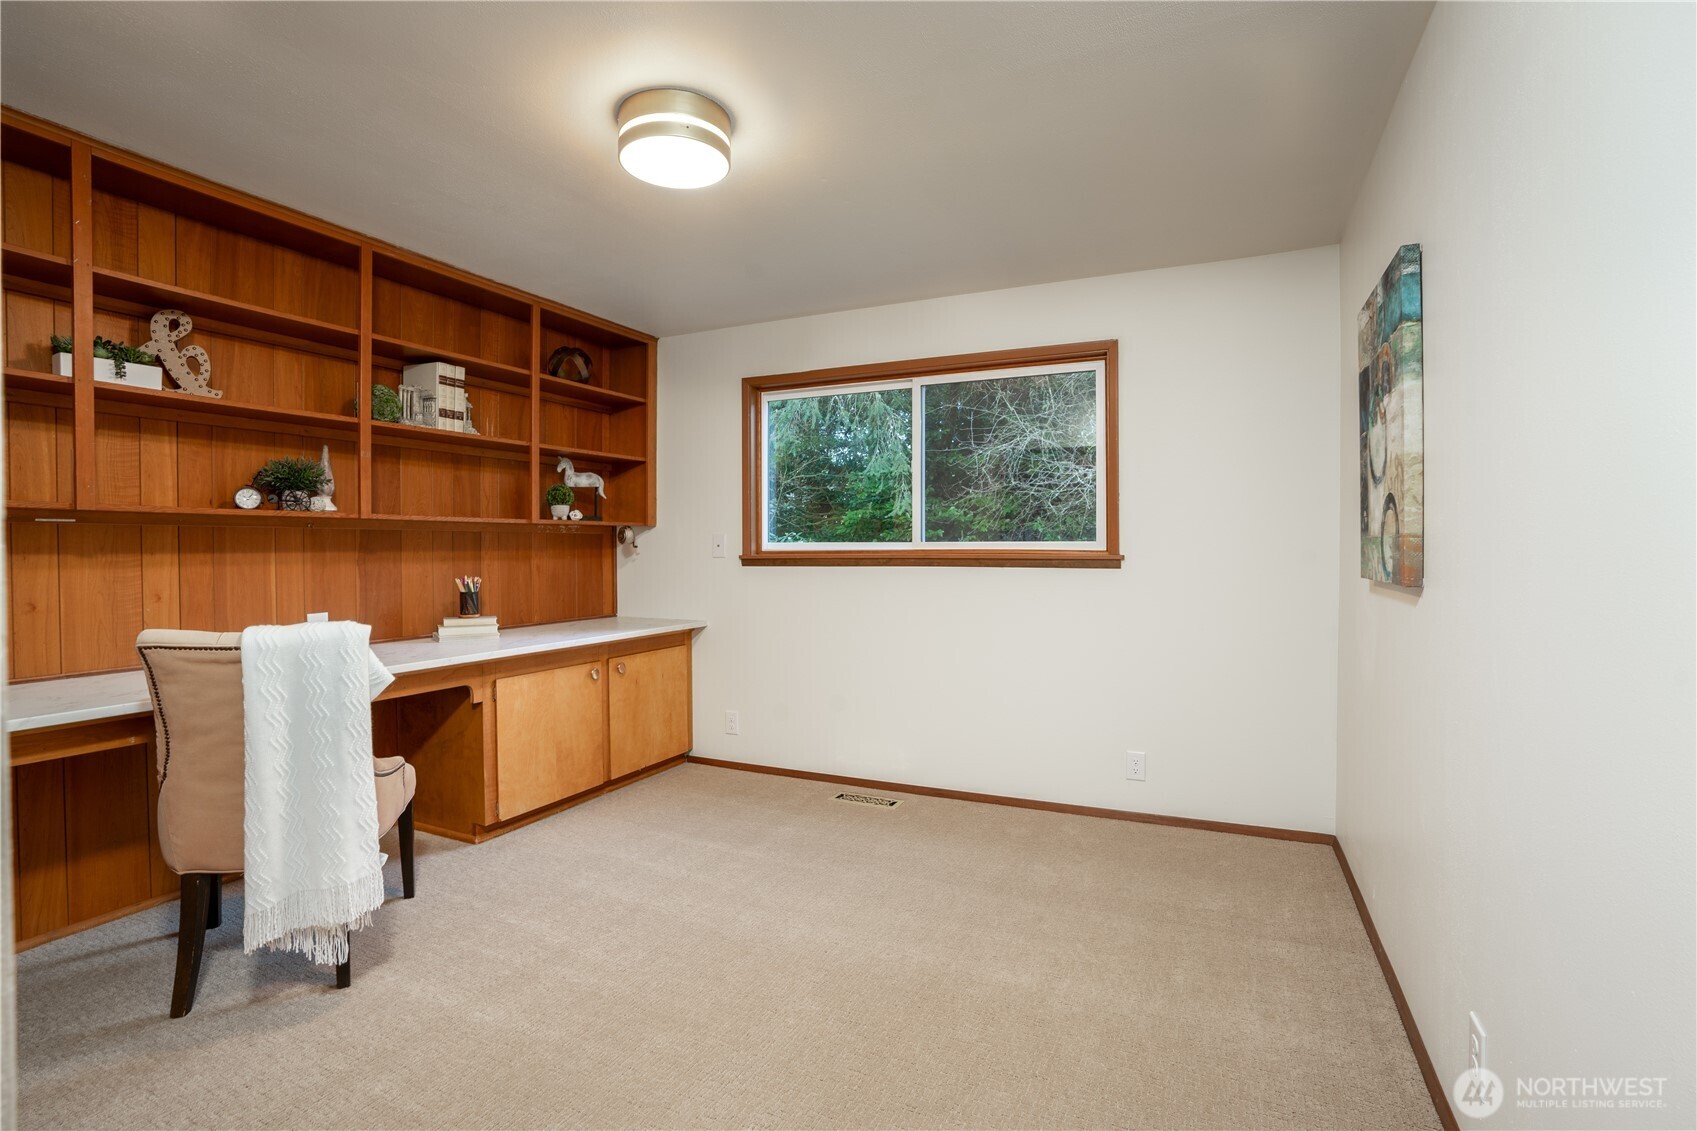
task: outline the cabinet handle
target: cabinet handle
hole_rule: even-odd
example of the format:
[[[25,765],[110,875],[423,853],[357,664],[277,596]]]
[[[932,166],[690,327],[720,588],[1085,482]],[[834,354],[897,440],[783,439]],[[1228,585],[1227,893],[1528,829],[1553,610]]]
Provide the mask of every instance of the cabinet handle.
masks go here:
[[[626,674],[626,663],[621,662],[616,665],[616,670],[618,674],[622,675]]]
[[[600,676],[600,669],[597,666],[590,671],[590,676],[592,680],[599,680]]]

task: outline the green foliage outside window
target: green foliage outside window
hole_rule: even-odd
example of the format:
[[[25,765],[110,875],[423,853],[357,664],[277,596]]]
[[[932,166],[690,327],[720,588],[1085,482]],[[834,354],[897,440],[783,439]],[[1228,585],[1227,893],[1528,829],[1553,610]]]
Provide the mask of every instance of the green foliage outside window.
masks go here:
[[[768,532],[772,542],[851,543],[907,542],[912,532],[911,444],[912,422],[911,390],[902,388],[776,400],[768,404]]]
[[[1090,371],[926,385],[924,389],[924,534],[926,542],[1090,542],[1096,540],[1096,450],[1095,373]]]
[[[772,543],[905,543],[914,540],[913,431],[915,390],[923,399],[923,540],[929,544],[1094,542],[1097,538],[1097,467],[1096,372],[1086,370],[773,399],[767,402],[767,540]]]

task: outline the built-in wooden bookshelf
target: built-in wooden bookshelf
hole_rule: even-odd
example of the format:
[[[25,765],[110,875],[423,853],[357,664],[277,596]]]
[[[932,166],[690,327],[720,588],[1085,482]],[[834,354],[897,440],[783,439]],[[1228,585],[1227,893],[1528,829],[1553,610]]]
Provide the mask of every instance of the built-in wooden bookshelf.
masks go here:
[[[524,577],[501,619],[519,624],[615,612],[612,526],[655,523],[654,337],[426,258],[9,110],[0,112],[5,425],[14,679],[133,666],[133,630],[153,626],[232,628],[307,606],[369,621],[378,639],[426,632],[452,593],[436,593],[416,564],[428,560],[449,572]],[[181,308],[194,320],[190,343],[207,350],[220,399],[94,381],[93,337],[145,344],[153,312]],[[402,366],[430,359],[464,367],[477,435],[373,421],[369,393],[375,383],[398,387]],[[239,510],[232,496],[267,458],[318,454],[327,444],[337,483],[334,514]],[[562,524],[541,503],[561,455],[607,482],[598,520]],[[558,346],[582,348],[594,363],[585,385],[540,372]],[[72,378],[52,373],[51,336],[73,339]],[[72,634],[95,625],[99,642],[72,642]]]

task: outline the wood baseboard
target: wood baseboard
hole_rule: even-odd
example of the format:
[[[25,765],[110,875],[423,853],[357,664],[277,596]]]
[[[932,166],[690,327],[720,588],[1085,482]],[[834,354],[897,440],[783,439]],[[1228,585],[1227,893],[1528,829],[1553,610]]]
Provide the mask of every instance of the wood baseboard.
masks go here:
[[[14,953],[20,953],[49,942],[88,930],[179,898],[179,891],[173,890],[164,894],[152,896],[131,904],[25,939],[17,940],[14,945]]]
[[[851,777],[698,756],[689,753],[688,762],[728,769],[926,796],[1184,828],[1326,845],[1333,850],[1352,896],[1357,911],[1404,1026],[1405,1032],[1441,1126],[1447,1131],[1460,1131],[1446,1091],[1433,1065],[1408,1004],[1339,841],[1333,834],[1068,804]]]
[[[882,789],[926,796],[1184,828],[1328,845],[1336,842],[1332,834],[1274,827],[1232,823],[1123,810],[1078,805],[842,776],[690,755],[688,761],[716,767],[855,786],[861,788]]]
[[[1459,1131],[1458,1123],[1450,1105],[1447,1092],[1432,1062],[1387,953],[1382,943],[1341,844],[1334,835],[1332,846],[1350,891],[1363,926],[1379,964],[1403,1024],[1413,1052],[1441,1125],[1447,1131]]]

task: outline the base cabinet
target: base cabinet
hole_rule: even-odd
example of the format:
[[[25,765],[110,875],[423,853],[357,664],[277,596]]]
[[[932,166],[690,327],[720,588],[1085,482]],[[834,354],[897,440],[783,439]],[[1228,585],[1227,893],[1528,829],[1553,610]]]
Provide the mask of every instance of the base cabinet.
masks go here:
[[[503,678],[495,680],[498,819],[514,817],[600,785],[606,780],[605,758],[607,733],[604,665],[598,661]]]
[[[619,778],[688,751],[692,747],[690,650],[686,645],[611,657],[608,693],[608,713],[610,778]]]
[[[601,655],[565,666],[496,677],[493,682],[495,788],[495,823],[504,823],[646,769],[687,752],[692,747],[690,646],[668,643]]]

